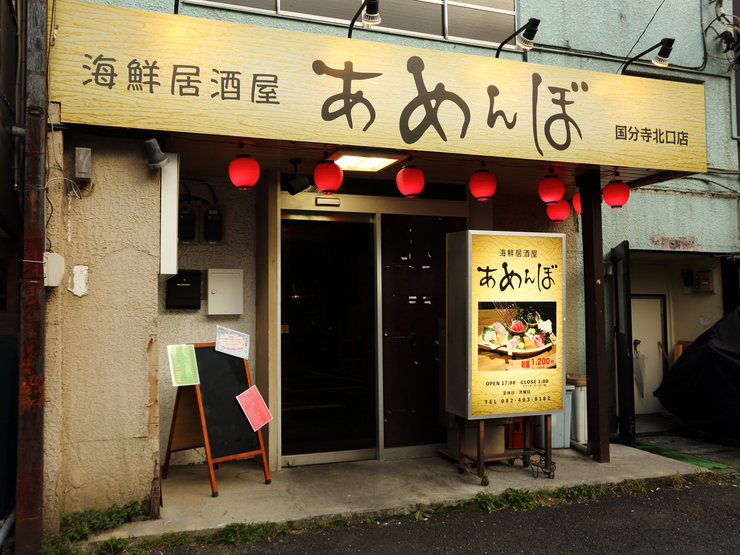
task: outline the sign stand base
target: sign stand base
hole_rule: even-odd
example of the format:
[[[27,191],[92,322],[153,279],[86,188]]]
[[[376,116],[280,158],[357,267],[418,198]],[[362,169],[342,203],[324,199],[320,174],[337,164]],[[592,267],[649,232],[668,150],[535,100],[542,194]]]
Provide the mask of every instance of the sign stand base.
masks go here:
[[[494,461],[507,460],[511,467],[517,458],[521,459],[523,467],[531,467],[535,476],[541,471],[550,478],[554,478],[556,464],[552,460],[551,414],[545,414],[545,450],[532,448],[531,416],[524,416],[524,445],[522,449],[516,450],[507,449],[502,453],[493,454],[486,456],[485,451],[485,420],[478,420],[477,449],[477,457],[465,452],[465,443],[466,421],[463,417],[458,419],[459,433],[458,431],[459,453],[457,465],[459,473],[467,472],[477,475],[483,487],[489,485],[489,480],[486,474],[485,463]]]

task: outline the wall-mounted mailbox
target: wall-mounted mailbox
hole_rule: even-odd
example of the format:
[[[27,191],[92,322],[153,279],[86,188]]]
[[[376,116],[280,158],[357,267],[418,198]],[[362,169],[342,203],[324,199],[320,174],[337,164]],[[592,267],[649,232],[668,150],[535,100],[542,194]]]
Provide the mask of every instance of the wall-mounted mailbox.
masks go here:
[[[208,301],[208,315],[239,315],[243,314],[243,270],[239,269],[208,269],[207,297]]]
[[[202,274],[200,270],[180,270],[177,275],[167,280],[166,289],[166,309],[200,309],[201,305],[201,284]]]

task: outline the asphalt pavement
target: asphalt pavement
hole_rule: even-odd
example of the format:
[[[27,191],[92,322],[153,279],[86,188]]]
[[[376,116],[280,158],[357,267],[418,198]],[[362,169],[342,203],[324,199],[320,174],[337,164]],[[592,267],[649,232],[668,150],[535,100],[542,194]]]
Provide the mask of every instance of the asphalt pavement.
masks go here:
[[[305,531],[246,546],[204,546],[171,548],[154,552],[165,555],[300,554],[367,554],[400,555],[436,553],[473,554],[504,554],[525,553],[529,555],[572,553],[619,554],[735,554],[740,552],[740,480],[733,478],[723,485],[698,485],[652,488],[641,494],[610,495],[591,500],[576,500],[524,511],[505,509],[491,513],[470,511],[434,515],[427,520],[405,519],[365,522],[345,527]]]
[[[470,510],[460,512],[438,513],[421,520],[412,517],[355,522],[348,526],[295,531],[289,535],[243,546],[213,545],[168,547],[153,552],[163,555],[308,554],[361,554],[408,555],[419,553],[502,554],[525,553],[529,555],[571,553],[618,554],[740,554],[740,446],[682,429],[673,433],[647,434],[637,439],[639,448],[725,474],[727,478],[719,485],[684,484],[678,487],[654,486],[639,494],[611,494],[595,499],[580,499],[546,505],[526,511],[516,511],[510,508],[489,513]]]

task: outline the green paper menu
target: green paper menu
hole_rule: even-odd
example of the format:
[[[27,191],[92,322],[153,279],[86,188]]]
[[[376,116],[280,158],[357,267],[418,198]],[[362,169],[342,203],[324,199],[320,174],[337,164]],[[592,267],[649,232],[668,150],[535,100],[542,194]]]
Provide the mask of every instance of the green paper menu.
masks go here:
[[[167,349],[173,384],[175,387],[200,384],[194,346],[192,345],[168,345]]]

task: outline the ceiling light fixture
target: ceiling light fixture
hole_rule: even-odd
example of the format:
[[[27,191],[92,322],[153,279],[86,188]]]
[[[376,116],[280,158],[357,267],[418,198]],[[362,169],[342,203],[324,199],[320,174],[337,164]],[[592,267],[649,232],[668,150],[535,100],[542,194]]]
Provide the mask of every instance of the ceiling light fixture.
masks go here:
[[[628,66],[634,61],[654,50],[660,47],[659,53],[655,55],[651,61],[655,66],[663,68],[669,66],[669,59],[675,39],[671,38],[663,38],[660,42],[634,57],[629,59],[622,67],[621,74],[624,74]]]
[[[363,15],[362,21],[365,26],[374,26],[381,23],[381,18],[379,12],[379,0],[365,0],[362,4],[352,20],[349,27],[348,38],[352,38],[352,33],[355,23],[363,9],[367,8]]]
[[[538,26],[541,20],[532,17],[527,23],[516,31],[502,42],[499,45],[496,52],[495,58],[499,58],[499,55],[504,45],[508,43],[512,38],[517,37],[516,44],[524,50],[529,50],[533,48],[534,44],[534,38],[538,30]],[[524,31],[521,37],[518,35]]]
[[[407,157],[404,153],[365,150],[359,149],[341,149],[329,156],[329,160],[333,160],[345,171],[377,172]]]

